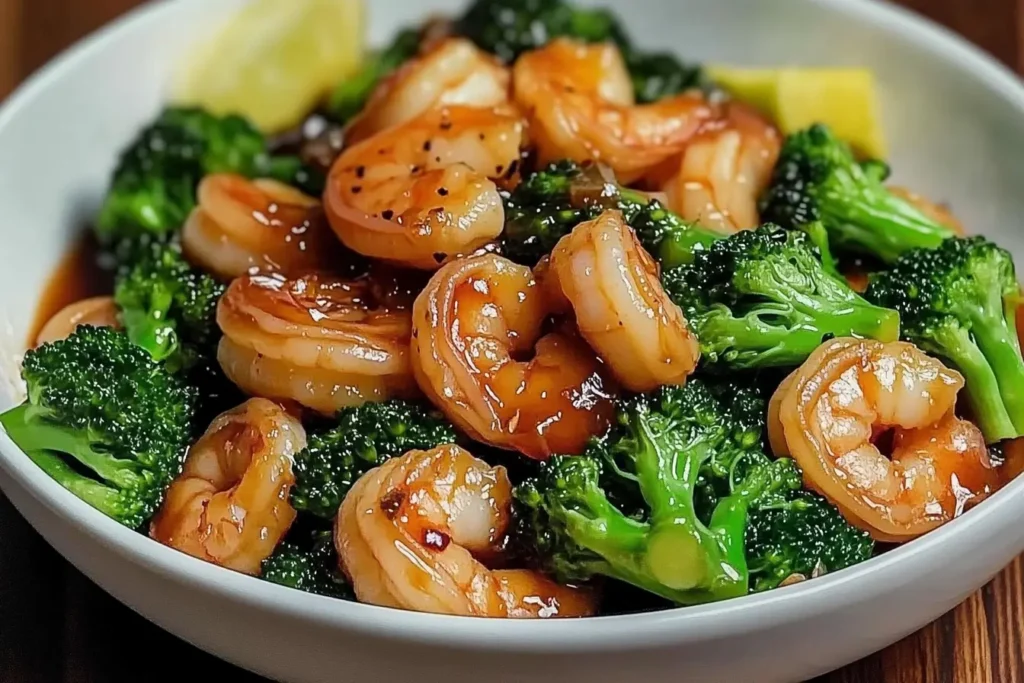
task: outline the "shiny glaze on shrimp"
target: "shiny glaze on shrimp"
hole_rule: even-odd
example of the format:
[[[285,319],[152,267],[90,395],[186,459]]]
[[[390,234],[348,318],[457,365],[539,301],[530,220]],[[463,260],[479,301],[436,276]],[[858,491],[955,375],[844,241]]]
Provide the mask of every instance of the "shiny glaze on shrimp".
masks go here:
[[[781,137],[777,129],[752,109],[741,103],[728,103],[724,118],[709,125],[687,145],[680,159],[676,173],[663,187],[670,208],[688,220],[709,228],[729,232],[757,227],[759,220],[757,199],[767,186],[781,147]]]
[[[98,296],[77,301],[63,308],[52,316],[39,331],[35,341],[37,346],[62,340],[72,335],[79,326],[86,325],[100,327],[110,327],[119,328],[118,309],[112,297],[108,296]]]
[[[600,363],[584,342],[569,334],[554,332],[541,336],[541,328],[548,313],[544,297],[530,270],[491,253],[449,263],[435,274],[415,302],[413,313],[412,368],[421,388],[452,421],[477,440],[504,448],[514,449],[534,458],[545,458],[554,453],[572,454],[581,452],[590,437],[606,429],[612,408],[599,372]]]
[[[461,105],[474,107],[493,108],[508,102],[510,94],[510,72],[492,56],[476,47],[471,41],[461,38],[448,38],[430,47],[428,52],[408,62],[378,86],[360,115],[346,129],[347,144],[355,144],[379,132],[413,119],[429,109]]]
[[[528,116],[531,124],[531,137],[535,138],[540,164],[567,158],[577,161],[599,161],[612,168],[620,182],[629,184],[643,177],[661,164],[681,153],[687,143],[706,123],[719,115],[718,108],[696,93],[670,97],[653,104],[639,105],[635,103],[632,82],[619,50],[613,44],[588,44],[563,38],[520,57],[513,69],[514,100]]]
[[[511,485],[503,467],[491,467],[456,445],[445,445],[429,451],[414,451],[390,460],[361,477],[346,496],[335,520],[335,542],[340,564],[361,602],[437,614],[506,618],[585,616],[594,613],[596,606],[590,593],[555,584],[536,573],[523,570],[490,571],[480,559],[493,558],[501,552],[511,514]]]
[[[293,456],[306,446],[306,434],[300,421],[273,402],[262,399],[253,399],[213,420],[207,431],[190,449],[181,474],[168,488],[163,505],[151,523],[150,536],[159,542],[206,561],[252,575],[259,575],[261,562],[269,556],[288,530],[296,515],[287,498],[295,479],[292,470]]]
[[[879,541],[900,542],[917,537],[956,517],[998,488],[998,478],[978,427],[953,415],[956,397],[964,382],[963,377],[905,341],[886,343],[842,337],[822,345],[778,388],[769,411],[770,437],[776,455],[791,454],[803,470],[806,484],[832,500],[852,522],[866,529]],[[888,458],[874,442],[879,434],[891,429],[894,443]]]
[[[251,180],[234,174],[213,174],[204,177],[197,190],[198,203],[183,227],[181,239],[185,254],[191,262],[225,279],[262,271],[295,274],[333,267],[341,257],[340,249],[330,229],[318,200],[280,182],[266,179]]]
[[[422,269],[435,269],[453,255],[468,254],[499,236],[504,226],[504,210],[495,179],[508,178],[517,172],[525,126],[517,114],[503,110],[454,106],[426,112],[415,119],[389,129],[344,151],[331,169],[324,201],[331,226],[344,244],[360,254]]]
[[[610,210],[594,220],[580,224],[558,242],[551,255],[548,273],[557,280],[557,285],[574,310],[579,332],[605,362],[619,383],[631,391],[646,392],[667,384],[680,385],[693,372],[699,359],[699,345],[680,309],[669,298],[662,287],[656,262],[640,245],[633,231],[624,221],[621,212]]]
[[[408,299],[383,293],[369,277],[351,280],[324,274],[312,274],[290,280],[278,275],[243,276],[232,283],[218,305],[217,322],[224,334],[218,350],[218,359],[227,377],[250,395],[293,401],[329,415],[344,407],[417,393],[409,365],[408,348],[411,325]]]

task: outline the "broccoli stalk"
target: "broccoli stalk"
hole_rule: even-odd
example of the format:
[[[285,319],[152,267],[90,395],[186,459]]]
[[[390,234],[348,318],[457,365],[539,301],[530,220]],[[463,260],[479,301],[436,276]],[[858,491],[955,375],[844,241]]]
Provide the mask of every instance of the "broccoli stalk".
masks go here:
[[[739,368],[798,365],[828,337],[853,336],[889,341],[899,338],[899,313],[867,302],[823,264],[812,234],[766,225],[754,230],[742,231],[693,254],[692,264],[664,272],[663,281],[667,293],[683,310],[700,340],[702,355],[707,363]]]
[[[297,510],[328,519],[333,519],[345,495],[358,478],[384,461],[414,449],[424,450],[455,441],[455,430],[434,410],[421,404],[398,400],[382,403],[370,403],[339,411],[336,425],[329,430],[311,435],[308,446],[295,457],[296,483],[291,492],[291,502]]]
[[[907,252],[886,271],[873,275],[866,295],[871,301],[899,310],[903,323],[903,336],[923,349],[950,361],[966,378],[965,390],[976,420],[989,443],[1024,435],[1024,365],[1016,329],[1016,310],[1022,298],[1011,254],[981,237],[948,239],[936,249],[920,249]]]
[[[880,161],[858,163],[848,145],[835,136],[826,126],[819,124],[788,136],[784,142],[769,186],[761,200],[761,218],[792,229],[820,220],[835,247],[872,255],[885,262],[891,262],[910,249],[938,247],[944,240],[954,235],[950,228],[931,219],[908,202],[890,192],[883,183],[888,174],[888,167]]]
[[[420,44],[420,34],[418,30],[407,29],[400,32],[388,47],[368,56],[357,73],[337,86],[330,98],[328,110],[333,117],[344,124],[362,111],[378,83],[400,67],[405,62],[416,55]]]
[[[22,373],[28,389],[28,401],[0,416],[0,423],[12,440],[55,481],[89,504],[126,526],[138,528],[157,510],[167,486],[180,471],[186,448],[194,410],[195,392],[153,360],[146,352],[132,343],[124,333],[107,328],[81,327],[68,338],[27,352]]]
[[[506,197],[506,225],[502,250],[512,260],[532,266],[553,249],[558,240],[580,223],[595,218],[606,209],[613,208],[622,211],[624,218],[633,228],[644,247],[667,268],[691,262],[694,252],[705,249],[725,236],[688,223],[642,192],[619,186],[607,171],[595,165],[580,166],[571,161],[561,161],[531,175]]]

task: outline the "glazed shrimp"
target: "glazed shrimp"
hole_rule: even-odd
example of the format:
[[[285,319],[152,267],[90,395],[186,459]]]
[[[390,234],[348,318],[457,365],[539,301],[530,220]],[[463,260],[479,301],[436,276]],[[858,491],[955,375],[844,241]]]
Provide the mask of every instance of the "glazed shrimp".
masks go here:
[[[282,183],[266,179],[250,180],[234,174],[215,174],[204,177],[197,190],[198,203],[183,227],[181,239],[185,254],[191,262],[226,279],[257,272],[278,272],[294,274],[336,266],[341,256],[336,240],[330,230],[318,200]]]
[[[681,310],[669,299],[661,285],[657,263],[641,246],[619,211],[607,211],[595,220],[578,225],[571,233],[560,240],[551,254],[549,273],[556,278],[561,292],[573,308],[580,333],[604,361],[620,384],[633,391],[646,392],[666,384],[682,384],[695,369],[700,355],[697,340],[690,330]]]
[[[964,384],[963,377],[908,343],[841,338],[820,346],[778,390],[769,414],[773,449],[777,455],[791,454],[803,470],[806,483],[836,504],[850,521],[866,529],[879,541],[900,542],[912,539],[960,515],[966,507],[978,503],[997,487],[998,481],[979,428],[953,414],[957,394]],[[893,430],[893,446],[888,458],[873,441],[880,433]]]
[[[467,254],[493,240],[503,230],[504,210],[495,179],[507,178],[517,172],[525,125],[517,115],[503,111],[459,106],[433,110],[347,149],[332,166],[324,199],[330,223],[343,244],[361,254],[421,269],[435,269],[452,255]]]
[[[51,317],[44,325],[37,335],[35,342],[37,346],[62,340],[72,335],[79,326],[84,325],[119,328],[118,309],[111,296],[99,296],[78,301],[66,306]]]
[[[529,269],[490,253],[454,262],[437,271],[415,302],[413,311],[412,368],[421,389],[455,423],[475,439],[499,447],[517,450],[528,456],[543,459],[554,453],[572,454],[581,452],[589,438],[607,427],[611,406],[594,353],[576,337],[556,332],[541,336],[541,327],[547,315],[544,298]]]
[[[259,575],[261,562],[269,556],[288,530],[296,515],[287,498],[294,481],[292,470],[293,456],[306,446],[306,435],[302,424],[278,405],[263,399],[252,399],[214,419],[207,431],[190,449],[181,474],[168,488],[163,505],[151,523],[150,536],[159,542],[196,557],[246,574]]]
[[[718,109],[699,94],[684,94],[646,105],[635,105],[632,82],[621,55],[612,44],[587,44],[563,38],[553,41],[545,47],[521,56],[513,69],[514,99],[531,121],[531,137],[535,138],[540,164],[567,158],[581,162],[590,160],[602,162],[612,168],[620,182],[629,184],[643,177],[664,162],[677,156],[704,124],[718,116]]]
[[[486,108],[496,107],[510,101],[510,73],[495,58],[476,47],[471,41],[461,38],[448,38],[431,47],[429,52],[407,63],[378,86],[360,115],[346,128],[346,139],[349,144],[360,142],[379,132],[413,119],[429,109],[461,105]]]
[[[663,190],[668,197],[669,207],[688,220],[712,229],[730,232],[757,227],[759,223],[757,200],[768,184],[781,147],[781,136],[776,128],[747,106],[735,102],[727,105],[726,115],[722,119],[708,126],[688,144],[680,159],[677,173],[664,185]]]
[[[332,276],[312,274],[292,279],[267,275],[245,276],[234,281],[218,304],[217,321],[224,334],[218,350],[218,359],[227,377],[248,394],[281,400],[292,400],[329,416],[344,407],[417,393],[409,365],[408,348],[411,327],[409,310],[391,297],[385,298],[369,279],[348,280]]]
[[[511,515],[511,485],[504,468],[487,465],[456,445],[447,445],[428,451],[414,451],[388,461],[359,479],[344,500],[335,521],[335,542],[341,568],[349,578],[360,602],[431,613],[488,617],[530,617],[585,616],[593,613],[596,606],[589,593],[553,583],[536,574],[522,570],[491,572],[479,559],[500,554]]]

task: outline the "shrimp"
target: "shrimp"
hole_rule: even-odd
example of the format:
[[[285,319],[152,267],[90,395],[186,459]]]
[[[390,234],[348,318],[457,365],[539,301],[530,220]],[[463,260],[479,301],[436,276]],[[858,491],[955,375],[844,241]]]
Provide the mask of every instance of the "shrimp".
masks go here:
[[[420,388],[452,421],[475,439],[499,447],[517,450],[530,457],[542,459],[554,453],[573,454],[581,452],[590,437],[607,428],[612,404],[599,371],[600,363],[588,346],[573,335],[555,331],[541,337],[541,327],[548,313],[543,296],[530,270],[491,253],[449,263],[434,275],[413,306],[412,368]],[[532,349],[532,360],[523,360]]]
[[[234,280],[218,304],[217,322],[224,334],[218,350],[218,360],[227,377],[250,395],[293,401],[329,416],[344,407],[417,393],[409,365],[408,350],[411,327],[409,307],[392,296],[385,297],[369,278],[350,280],[323,274],[312,274],[290,280],[278,275],[251,275]]]
[[[83,325],[120,328],[120,322],[118,318],[118,309],[112,297],[108,296],[99,296],[77,301],[63,308],[51,317],[44,325],[37,335],[36,340],[36,346],[62,340],[72,335],[78,327]]]
[[[779,388],[769,409],[770,437],[775,455],[792,455],[803,470],[806,483],[833,501],[851,522],[869,531],[876,540],[900,543],[925,533],[962,514],[965,509],[985,498],[998,487],[998,479],[979,428],[953,414],[957,394],[964,384],[963,377],[909,343],[840,338],[822,345]],[[880,435],[892,429],[892,448],[888,458],[875,442]]]
[[[662,287],[656,262],[640,245],[633,231],[624,221],[620,211],[609,210],[593,221],[582,223],[558,242],[551,255],[549,271],[557,280],[562,293],[572,306],[580,333],[606,363],[618,382],[631,391],[646,392],[666,384],[683,384],[696,367],[700,355],[698,343],[681,311],[668,297]]]
[[[640,179],[664,162],[680,154],[688,142],[708,122],[720,116],[719,107],[709,102],[700,94],[690,93],[668,98],[652,104],[636,106],[631,79],[619,50],[613,44],[588,44],[563,38],[520,57],[513,69],[513,91],[515,101],[528,116],[536,143],[540,164],[569,158],[579,162],[599,161],[611,167],[621,183],[630,184]]]
[[[434,270],[451,256],[469,253],[498,237],[504,227],[504,209],[495,179],[509,178],[517,172],[525,125],[518,115],[502,110],[453,106],[427,112],[415,119],[389,129],[344,151],[332,167],[323,201],[334,232],[347,247],[361,254],[416,268]]]
[[[781,136],[775,127],[746,105],[734,102],[727,104],[725,117],[707,127],[688,144],[680,159],[676,173],[662,188],[668,198],[669,207],[687,219],[708,228],[728,232],[757,227],[759,223],[757,200],[768,184],[781,147]]]
[[[510,72],[497,59],[477,48],[471,41],[461,38],[448,38],[430,47],[430,51],[408,62],[378,86],[360,115],[346,128],[346,138],[349,144],[360,142],[382,131],[413,119],[429,109],[460,105],[487,108],[493,108],[508,102],[510,97]]]
[[[198,203],[183,227],[181,239],[185,255],[195,264],[225,279],[261,271],[293,274],[329,268],[336,265],[341,256],[340,248],[327,223],[318,200],[282,183],[266,179],[250,180],[234,174],[215,174],[204,177],[197,190]]]
[[[294,481],[292,469],[294,455],[306,447],[306,434],[300,421],[273,402],[256,398],[215,418],[206,432],[190,449],[181,473],[168,489],[164,502],[151,524],[150,536],[161,543],[203,560],[247,574],[259,575],[262,561],[270,555],[289,529],[296,515],[287,498]]]
[[[361,602],[430,613],[508,618],[593,615],[596,605],[590,593],[558,585],[533,572],[522,570],[490,571],[480,558],[493,557],[501,553],[511,515],[511,486],[504,467],[491,467],[456,445],[444,445],[430,451],[414,451],[388,461],[361,477],[345,498],[335,520],[335,542],[340,564]]]

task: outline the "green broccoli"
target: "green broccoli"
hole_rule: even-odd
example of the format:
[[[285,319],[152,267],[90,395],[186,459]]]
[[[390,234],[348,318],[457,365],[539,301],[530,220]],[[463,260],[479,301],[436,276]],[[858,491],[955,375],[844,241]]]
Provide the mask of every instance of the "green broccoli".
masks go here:
[[[746,532],[746,553],[752,593],[777,587],[784,580],[794,575],[810,578],[845,568],[868,559],[874,554],[874,542],[868,533],[849,524],[838,510],[819,495],[802,490],[789,498],[778,502],[753,506]]]
[[[310,435],[308,447],[295,456],[296,483],[292,490],[291,501],[297,510],[324,518],[333,518],[347,492],[359,477],[389,458],[402,455],[410,450],[419,449],[424,450],[455,441],[456,437],[453,427],[430,407],[417,403],[394,400],[382,403],[371,403],[339,411],[336,423],[330,430]]]
[[[771,182],[760,202],[762,220],[793,228],[821,220],[835,247],[871,255],[885,262],[891,262],[912,248],[935,248],[954,234],[951,229],[929,218],[911,204],[890,192],[883,184],[889,168],[879,160],[858,164],[847,144],[839,139],[825,126],[819,124],[788,136],[784,142]]]
[[[354,593],[339,568],[331,530],[318,530],[311,533],[304,529],[289,535],[262,564],[260,578],[270,582],[311,593],[343,599],[354,600]]]
[[[1022,299],[1011,254],[982,237],[948,239],[936,249],[918,249],[907,252],[887,270],[873,275],[866,296],[872,302],[898,310],[902,318],[904,338],[925,350],[950,361],[966,378],[965,390],[975,417],[987,440],[992,442],[1024,435],[1024,369],[1016,326],[1016,310]]]
[[[121,319],[131,340],[144,348],[158,361],[166,361],[171,371],[192,368],[203,355],[210,355],[220,335],[215,319],[216,307],[225,287],[209,276],[191,267],[175,245],[153,243],[131,268],[118,277],[115,288],[115,301],[119,308]]]
[[[219,172],[230,172],[252,177],[271,177],[300,187],[310,193],[319,194],[324,180],[302,164],[298,157],[269,155],[265,137],[243,118],[236,116],[218,117],[196,108],[168,108],[139,135],[122,154],[95,224],[96,233],[101,243],[123,260],[133,258],[137,241],[166,241],[180,229],[195,204],[195,189],[204,175]]]
[[[708,83],[702,68],[698,66],[684,64],[673,55],[668,53],[648,53],[627,47],[622,51],[633,82],[635,97],[638,103],[649,103],[696,88],[705,88]]]
[[[29,393],[27,402],[0,415],[0,423],[14,442],[52,478],[81,499],[122,524],[139,529],[157,509],[170,482],[179,473],[188,443],[196,393],[178,377],[169,373],[123,333],[112,329],[82,326],[68,338],[27,352],[22,372]]]
[[[619,186],[598,166],[591,164],[581,166],[571,161],[561,161],[531,175],[505,198],[506,222],[502,245],[503,253],[511,259],[532,267],[579,223],[595,218],[608,208],[622,210],[625,219],[633,228],[644,247],[667,268],[690,262],[694,252],[705,249],[724,236],[687,223],[656,200],[640,192]]]
[[[407,29],[400,32],[388,47],[370,55],[356,74],[339,84],[329,99],[328,110],[331,116],[342,123],[347,122],[361,112],[378,83],[400,67],[404,63],[417,55],[421,39],[419,30]]]
[[[699,339],[704,361],[711,365],[744,368],[798,365],[826,339],[849,335],[891,342],[899,337],[900,318],[898,312],[869,303],[825,267],[812,237],[805,232],[785,230],[771,224],[740,232],[694,254],[694,263],[664,272],[662,278],[667,293],[681,307]]]

